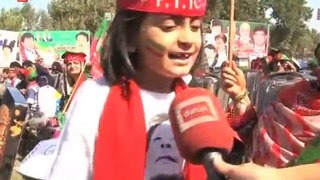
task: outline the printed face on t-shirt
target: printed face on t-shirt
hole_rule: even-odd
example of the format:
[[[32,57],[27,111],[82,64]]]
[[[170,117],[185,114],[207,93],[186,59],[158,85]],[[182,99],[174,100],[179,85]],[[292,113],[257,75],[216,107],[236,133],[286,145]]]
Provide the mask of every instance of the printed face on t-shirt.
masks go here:
[[[148,135],[149,141],[147,153],[146,176],[146,180],[152,179],[158,177],[156,176],[171,175],[169,176],[175,175],[180,176],[182,169],[183,160],[179,154],[174,138],[169,121],[165,121],[150,128]]]

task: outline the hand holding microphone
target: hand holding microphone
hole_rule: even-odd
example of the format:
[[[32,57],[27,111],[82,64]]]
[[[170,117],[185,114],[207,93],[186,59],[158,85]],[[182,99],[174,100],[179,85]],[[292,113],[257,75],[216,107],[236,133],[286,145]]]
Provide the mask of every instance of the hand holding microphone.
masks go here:
[[[215,180],[224,179],[220,174],[218,174],[213,165],[215,160],[219,161],[229,153],[233,145],[233,141],[236,134],[229,125],[222,109],[216,97],[207,90],[199,88],[190,88],[185,90],[176,96],[171,105],[169,114],[173,132],[180,154],[188,161],[194,164],[202,164],[205,168],[209,179]]]

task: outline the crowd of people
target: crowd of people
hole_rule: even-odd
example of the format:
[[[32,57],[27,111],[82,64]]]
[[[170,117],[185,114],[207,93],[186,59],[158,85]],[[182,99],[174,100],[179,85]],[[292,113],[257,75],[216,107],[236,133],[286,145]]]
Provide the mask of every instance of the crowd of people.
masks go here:
[[[244,71],[237,66],[236,59],[227,59],[226,49],[222,50],[225,55],[213,61],[202,57],[202,52],[216,47],[204,46],[201,27],[206,8],[206,0],[192,1],[188,0],[160,1],[119,0],[117,12],[109,28],[101,57],[101,63],[105,76],[95,79],[88,79],[79,85],[84,80],[82,75],[85,65],[85,53],[67,52],[62,55],[63,62],[54,62],[50,68],[43,67],[41,58],[34,62],[26,60],[22,63],[14,62],[2,70],[1,87],[16,87],[24,95],[29,106],[30,112],[43,114],[46,120],[53,119],[59,121],[57,114],[62,111],[66,120],[50,138],[58,138],[58,144],[54,154],[55,158],[45,179],[52,180],[120,179],[118,180],[133,179],[161,180],[168,179],[181,180],[206,179],[207,174],[202,166],[192,164],[182,157],[176,144],[170,124],[168,112],[172,101],[185,90],[189,90],[190,76],[194,77],[203,61],[209,60],[209,66],[218,63],[221,68],[219,86],[230,98],[227,109],[219,120],[228,122],[234,133],[238,134],[245,151],[243,164],[239,165],[230,164],[223,159],[214,159],[213,165],[222,176],[233,180],[248,179],[253,180],[304,179],[319,179],[319,164],[320,156],[305,157],[305,151],[318,139],[320,128],[317,118],[320,114],[318,80],[316,80],[316,89],[304,75],[299,76],[300,66],[287,50],[271,49],[267,56],[255,59],[249,64],[249,68],[258,74],[256,86],[258,90],[256,98],[266,93],[275,92],[264,106],[260,106],[250,94],[254,94],[248,86],[249,82]],[[265,51],[265,29],[257,27],[254,32],[253,38],[255,42],[250,50]],[[239,28],[240,37],[236,40],[240,47],[246,48],[251,39],[247,35],[248,24],[243,23]],[[319,79],[320,43],[315,49],[315,61],[310,62],[311,76]],[[218,45],[225,49],[226,35],[220,34],[214,37]],[[299,78],[286,78],[279,83],[274,77],[284,76]],[[220,113],[224,110],[217,106],[216,111]],[[271,81],[270,86],[262,86]],[[218,130],[212,129],[213,133]]]
[[[85,53],[70,52],[68,51],[62,55],[63,62],[56,61],[49,68],[42,63],[44,61],[40,58],[33,62],[29,60],[25,60],[21,63],[17,61],[12,62],[9,67],[4,67],[1,74],[1,96],[5,95],[6,88],[17,88],[25,98],[29,110],[27,119],[31,125],[32,120],[36,121],[40,118],[41,120],[38,127],[49,128],[51,121],[56,121],[55,126],[50,128],[56,128],[57,132],[53,132],[49,135],[41,138],[37,138],[37,142],[56,136],[55,134],[59,134],[62,124],[60,122],[58,115],[64,112],[64,108],[66,105],[70,96],[78,88],[74,85],[77,83],[85,64]],[[28,148],[20,147],[19,149],[23,151],[18,152],[24,156],[29,153],[36,144],[32,146],[28,145]],[[40,129],[35,129],[36,133],[42,130]],[[28,143],[29,139],[23,139],[27,142],[22,144]],[[31,136],[22,135],[22,138]]]

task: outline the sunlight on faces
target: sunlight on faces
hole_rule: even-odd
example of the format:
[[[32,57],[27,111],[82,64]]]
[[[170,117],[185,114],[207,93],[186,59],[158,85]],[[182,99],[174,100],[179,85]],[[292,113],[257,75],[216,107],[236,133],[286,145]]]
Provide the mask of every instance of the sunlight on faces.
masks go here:
[[[75,61],[69,61],[67,64],[67,71],[69,75],[77,75],[81,73],[81,71],[82,63],[78,61],[74,60]]]
[[[140,66],[145,70],[149,72],[154,72],[162,76],[171,78],[180,77],[188,74],[193,65],[196,60],[200,50],[202,41],[200,28],[202,23],[202,18],[191,18],[175,16],[169,16],[153,14],[149,14],[143,22],[138,41],[139,43],[138,49],[141,56],[141,62]]]

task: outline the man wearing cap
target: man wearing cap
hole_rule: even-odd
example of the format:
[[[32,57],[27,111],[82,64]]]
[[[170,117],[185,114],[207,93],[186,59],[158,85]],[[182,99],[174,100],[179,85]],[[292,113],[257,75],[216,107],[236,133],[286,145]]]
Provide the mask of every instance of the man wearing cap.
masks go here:
[[[64,99],[66,99],[71,95],[72,91],[76,91],[79,86],[84,79],[80,76],[84,68],[86,54],[85,54],[81,52],[74,52],[66,51],[62,56],[66,68],[66,72],[64,76],[64,78],[62,82],[63,91],[62,93],[64,97]]]

